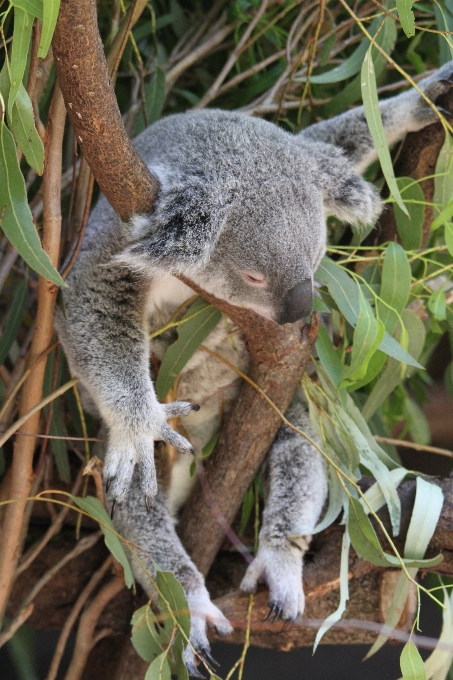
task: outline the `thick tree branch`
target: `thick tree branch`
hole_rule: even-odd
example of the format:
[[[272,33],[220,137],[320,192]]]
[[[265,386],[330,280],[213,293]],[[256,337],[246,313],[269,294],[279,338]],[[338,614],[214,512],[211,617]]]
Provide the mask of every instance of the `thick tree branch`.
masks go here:
[[[70,120],[88,163],[103,192],[120,217],[126,222],[134,213],[151,213],[160,187],[159,183],[139,157],[126,133],[110,78],[98,29],[95,0],[63,0],[52,44],[58,77]]]
[[[257,473],[281,423],[280,415],[249,382],[244,382],[227,420],[223,426],[215,452],[210,456],[205,465],[204,485],[198,484],[185,507],[179,526],[180,535],[187,550],[202,573],[207,574],[224,537],[224,525],[232,522],[247,490]],[[317,334],[319,319],[314,314],[311,325],[305,326],[300,322],[283,327],[248,310],[235,307],[228,303],[217,300],[187,280],[190,286],[226,313],[244,332],[250,357],[249,378],[260,388],[283,414],[286,410],[309,360]]]

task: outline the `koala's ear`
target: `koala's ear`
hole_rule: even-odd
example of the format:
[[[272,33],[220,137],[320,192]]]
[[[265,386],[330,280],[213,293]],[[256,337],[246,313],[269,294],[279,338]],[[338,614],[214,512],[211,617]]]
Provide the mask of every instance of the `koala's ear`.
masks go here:
[[[220,232],[221,216],[212,204],[204,182],[198,176],[168,187],[163,186],[153,213],[149,215],[136,215],[129,222],[130,244],[119,258],[125,260],[152,261],[157,264],[173,268],[202,265],[208,260]]]
[[[313,144],[314,155],[319,172],[318,180],[321,189],[326,210],[341,220],[350,224],[365,225],[374,224],[382,210],[381,201],[374,187],[355,172],[350,162],[341,149],[332,145],[320,144]]]

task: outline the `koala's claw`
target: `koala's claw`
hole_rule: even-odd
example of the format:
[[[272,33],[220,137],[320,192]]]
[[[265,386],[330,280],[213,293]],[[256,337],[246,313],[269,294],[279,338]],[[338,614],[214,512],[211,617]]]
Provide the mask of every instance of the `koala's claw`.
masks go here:
[[[198,655],[210,669],[213,672],[215,672],[215,667],[219,667],[220,665],[213,657],[210,652],[209,648],[204,648],[197,652]]]
[[[271,619],[271,622],[274,623],[280,618],[281,619],[283,618],[282,613],[283,615],[283,607],[280,605],[274,603],[270,603],[269,606],[269,611],[267,615],[264,620],[265,621]]]
[[[186,666],[188,671],[190,675],[197,678],[201,678],[205,680],[205,676],[202,674],[200,672],[196,667],[195,665],[189,662],[186,662]]]
[[[115,509],[116,503],[116,499],[113,499],[112,503],[111,508],[110,516],[112,521],[113,521]]]

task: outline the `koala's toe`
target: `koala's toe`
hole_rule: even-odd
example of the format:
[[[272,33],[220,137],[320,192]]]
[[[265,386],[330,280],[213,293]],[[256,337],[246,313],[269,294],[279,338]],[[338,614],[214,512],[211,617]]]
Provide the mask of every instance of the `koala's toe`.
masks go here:
[[[109,494],[111,498],[120,503],[126,499],[130,486],[135,465],[135,461],[131,455],[126,455],[121,461],[119,465],[114,467],[116,474],[112,474],[112,469],[107,463],[104,469],[104,477],[107,481],[109,488]]]
[[[192,411],[196,411],[200,410],[200,405],[189,402],[181,401],[177,401],[172,403],[162,405],[163,407],[166,419],[177,417],[184,417],[189,415]]]
[[[248,568],[240,584],[240,589],[245,593],[251,594],[256,592],[258,583],[261,576],[263,570],[256,557]]]
[[[184,454],[189,453],[193,455],[195,454],[193,447],[188,440],[183,437],[178,433],[174,431],[171,427],[166,424],[162,429],[161,436],[163,440],[175,448],[179,453]]]

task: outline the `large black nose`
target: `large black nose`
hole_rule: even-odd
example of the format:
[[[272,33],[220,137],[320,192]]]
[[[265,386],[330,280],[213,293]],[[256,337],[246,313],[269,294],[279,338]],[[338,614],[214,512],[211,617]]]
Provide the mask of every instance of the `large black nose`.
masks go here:
[[[286,323],[291,323],[306,317],[311,313],[313,305],[313,284],[311,279],[305,279],[299,283],[287,292],[283,302],[283,307],[278,319],[278,323],[282,325]]]

